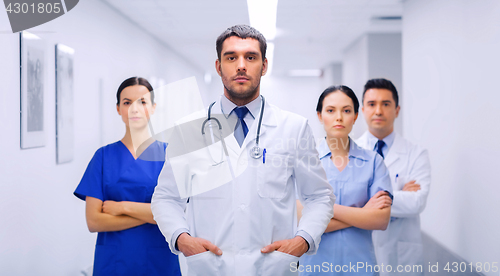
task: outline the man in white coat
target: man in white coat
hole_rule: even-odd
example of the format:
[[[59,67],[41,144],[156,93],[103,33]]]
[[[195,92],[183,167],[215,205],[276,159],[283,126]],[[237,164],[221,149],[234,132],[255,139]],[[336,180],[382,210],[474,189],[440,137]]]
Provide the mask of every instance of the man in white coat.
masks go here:
[[[365,85],[363,95],[363,105],[362,110],[369,129],[355,143],[367,149],[376,151],[383,157],[390,174],[394,195],[391,211],[391,221],[386,231],[373,231],[373,240],[378,264],[384,266],[384,271],[380,275],[390,275],[390,270],[398,272],[404,272],[404,275],[423,275],[423,255],[419,214],[424,210],[430,186],[431,178],[430,173],[431,169],[427,150],[413,144],[394,131],[394,122],[398,115],[400,110],[398,94],[396,88],[388,79],[371,79]]]
[[[235,175],[234,179],[218,187],[202,193],[185,198],[180,197],[176,175],[188,175],[183,181],[189,182],[202,176],[188,165],[182,166],[185,171],[176,172],[167,159],[152,199],[152,209],[154,218],[174,253],[186,255],[187,275],[267,275],[271,276],[296,275],[298,258],[304,253],[312,254],[316,252],[322,235],[333,215],[334,194],[319,160],[311,130],[305,118],[282,110],[266,102],[260,95],[260,78],[267,72],[266,39],[254,28],[244,25],[230,27],[219,36],[216,43],[218,58],[215,65],[224,87],[224,93],[213,106],[211,112],[215,114],[222,114],[229,119],[233,115],[237,122],[233,133],[224,139]],[[259,124],[260,129],[258,146],[265,151],[262,157],[255,159],[249,156],[249,150],[255,146]],[[296,194],[303,203],[305,210],[298,224],[296,213]],[[262,121],[258,122],[263,108]]]

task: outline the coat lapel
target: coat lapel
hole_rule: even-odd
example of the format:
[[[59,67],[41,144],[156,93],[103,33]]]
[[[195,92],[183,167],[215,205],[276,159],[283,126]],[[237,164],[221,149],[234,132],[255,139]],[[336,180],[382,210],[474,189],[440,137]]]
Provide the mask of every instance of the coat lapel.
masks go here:
[[[276,113],[273,107],[265,101],[264,110],[260,132],[259,145],[263,149],[262,142],[262,137],[264,137],[269,127],[277,127]],[[255,145],[255,142],[257,134],[257,130],[259,123],[259,118],[260,112],[256,115],[255,120],[250,129],[241,147],[241,151],[246,150],[249,145]]]
[[[367,136],[368,131],[366,131],[356,140],[355,141],[358,145],[366,149],[369,149],[368,137]]]
[[[397,132],[393,143],[393,144],[385,158],[385,163],[387,167],[389,167],[401,157],[399,156],[406,154],[406,149],[405,145],[404,140]]]
[[[260,109],[259,113],[255,115],[255,119],[241,147],[239,145],[236,139],[233,134],[228,135],[225,140],[228,150],[240,157],[244,152],[247,152],[247,148],[251,145],[255,145],[257,130],[259,123]],[[276,113],[272,105],[266,102],[265,101],[264,111],[260,133],[260,137],[259,143],[262,148],[262,138],[266,133],[269,127],[276,127],[277,125]],[[223,113],[221,107],[220,100],[214,106],[214,111],[217,110],[221,114]]]
[[[230,132],[232,133],[230,134],[224,138],[228,151],[229,154],[233,153],[234,154],[239,155],[241,151],[240,147],[235,137],[234,136],[234,132]],[[212,110],[213,114],[224,114],[222,108],[221,102],[219,99],[214,105]],[[233,127],[235,126],[230,126],[229,120],[225,122],[222,122],[223,127]]]

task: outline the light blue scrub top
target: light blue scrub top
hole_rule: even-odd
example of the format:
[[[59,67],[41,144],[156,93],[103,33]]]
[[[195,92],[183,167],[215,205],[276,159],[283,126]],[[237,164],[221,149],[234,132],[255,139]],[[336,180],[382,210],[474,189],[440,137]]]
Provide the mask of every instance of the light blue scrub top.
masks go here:
[[[366,150],[356,145],[353,140],[349,138],[349,162],[342,172],[337,169],[331,159],[331,153],[325,139],[318,147],[319,156],[330,184],[333,188],[337,199],[336,204],[352,207],[362,207],[379,191],[388,191],[392,199],[392,188],[389,174],[382,157],[373,151]],[[372,231],[353,227],[323,234],[316,255],[303,255],[298,263],[302,266],[300,275],[377,275],[378,273],[366,269],[367,265],[376,266],[376,260],[372,240]],[[364,268],[358,269],[358,262],[363,262]],[[357,270],[351,269],[353,265]],[[316,264],[316,272],[314,270]]]

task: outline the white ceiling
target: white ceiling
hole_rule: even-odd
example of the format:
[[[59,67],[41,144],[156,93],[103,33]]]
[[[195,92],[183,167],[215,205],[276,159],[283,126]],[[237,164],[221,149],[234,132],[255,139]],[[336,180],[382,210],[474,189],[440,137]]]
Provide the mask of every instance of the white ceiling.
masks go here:
[[[384,16],[402,16],[402,0],[278,0],[277,33],[275,44],[273,75],[282,75],[293,69],[314,69],[323,68],[329,64],[341,61],[343,51],[361,35],[368,32],[401,32],[401,20],[377,20],[372,18]],[[214,63],[216,58],[215,41],[218,35],[228,27],[238,24],[249,24],[249,20],[246,0],[102,0],[144,29],[205,72],[215,74]]]

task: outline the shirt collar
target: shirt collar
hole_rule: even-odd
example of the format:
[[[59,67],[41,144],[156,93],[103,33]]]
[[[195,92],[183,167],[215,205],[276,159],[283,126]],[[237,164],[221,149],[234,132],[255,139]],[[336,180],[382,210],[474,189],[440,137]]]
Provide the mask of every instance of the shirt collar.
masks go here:
[[[349,138],[350,143],[349,156],[350,157],[356,158],[364,161],[368,161],[370,157],[368,155],[365,150],[361,147],[357,145],[353,139]]]
[[[368,161],[369,157],[364,150],[355,143],[354,140],[349,137],[349,157],[355,158],[364,161]],[[317,150],[318,150],[320,160],[330,156],[331,156],[331,152],[325,138],[322,141],[319,145]]]
[[[394,130],[393,132],[384,138],[382,139],[387,147],[387,149],[390,149],[394,142],[395,136],[396,136]],[[373,135],[370,131],[367,131],[367,135],[370,148],[374,150],[375,146],[379,139]]]
[[[226,118],[228,118],[233,112],[237,105],[230,101],[225,95],[221,95],[221,107],[222,111]],[[249,103],[245,105],[248,109],[249,110],[249,114],[255,119],[255,115],[256,113],[257,115],[260,110],[261,106],[261,102],[262,100],[260,96],[255,99]]]
[[[327,156],[331,155],[331,152],[326,141],[326,138],[321,141],[322,142],[318,145],[317,149],[319,154],[319,158],[322,159]]]

